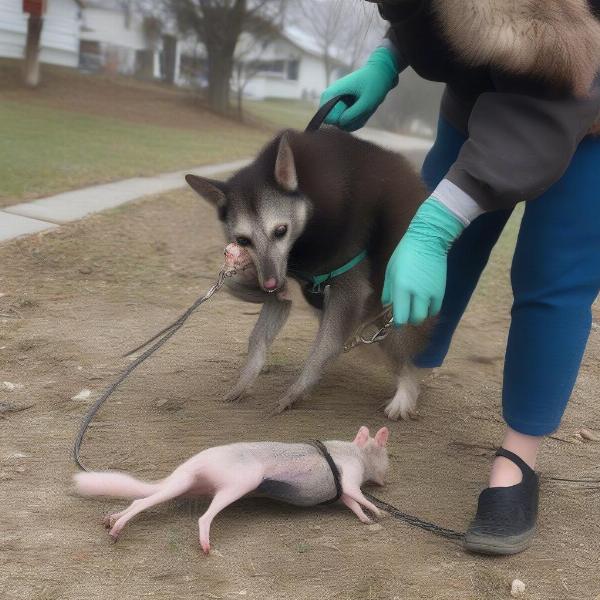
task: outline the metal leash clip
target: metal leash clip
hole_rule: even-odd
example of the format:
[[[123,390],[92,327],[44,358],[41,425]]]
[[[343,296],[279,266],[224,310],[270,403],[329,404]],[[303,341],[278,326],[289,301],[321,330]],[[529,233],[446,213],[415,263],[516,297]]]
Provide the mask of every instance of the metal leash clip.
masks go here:
[[[379,342],[387,336],[393,325],[393,317],[391,307],[387,307],[370,321],[360,326],[352,338],[344,345],[344,352],[348,352],[354,348],[362,344],[369,345]]]

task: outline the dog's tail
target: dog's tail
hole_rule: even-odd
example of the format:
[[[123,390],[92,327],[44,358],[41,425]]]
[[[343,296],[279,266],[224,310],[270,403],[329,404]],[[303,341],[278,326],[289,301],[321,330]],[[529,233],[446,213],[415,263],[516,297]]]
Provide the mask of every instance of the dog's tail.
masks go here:
[[[146,497],[156,492],[160,487],[160,482],[144,482],[124,473],[114,472],[106,471],[108,472],[81,472],[74,475],[74,481],[76,490],[80,495],[87,496],[107,496],[119,498],[129,498],[133,499]]]

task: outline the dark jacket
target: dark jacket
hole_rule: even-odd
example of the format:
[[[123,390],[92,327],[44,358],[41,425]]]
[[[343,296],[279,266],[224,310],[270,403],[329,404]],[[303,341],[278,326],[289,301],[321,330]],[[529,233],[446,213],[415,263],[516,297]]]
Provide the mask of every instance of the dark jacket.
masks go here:
[[[536,19],[536,27],[530,27],[521,10],[511,14],[512,0],[398,0],[378,3],[380,13],[390,24],[387,38],[400,63],[409,65],[425,79],[447,83],[447,87],[442,104],[442,115],[469,137],[446,177],[469,194],[486,210],[512,207],[517,202],[537,198],[563,175],[581,139],[592,130],[600,113],[600,23],[591,10],[600,16],[600,0],[593,0],[588,7],[586,0],[538,0],[532,18]],[[506,42],[501,48],[496,42],[499,38]],[[506,35],[514,35],[514,39],[506,39]]]

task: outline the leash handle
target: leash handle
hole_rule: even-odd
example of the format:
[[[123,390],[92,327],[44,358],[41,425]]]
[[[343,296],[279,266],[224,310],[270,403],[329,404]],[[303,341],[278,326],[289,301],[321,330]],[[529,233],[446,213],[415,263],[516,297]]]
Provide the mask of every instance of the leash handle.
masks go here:
[[[305,132],[310,132],[318,130],[335,105],[340,101],[344,101],[351,105],[356,99],[354,96],[346,94],[347,95],[339,95],[332,98],[320,107],[308,124],[305,129]]]

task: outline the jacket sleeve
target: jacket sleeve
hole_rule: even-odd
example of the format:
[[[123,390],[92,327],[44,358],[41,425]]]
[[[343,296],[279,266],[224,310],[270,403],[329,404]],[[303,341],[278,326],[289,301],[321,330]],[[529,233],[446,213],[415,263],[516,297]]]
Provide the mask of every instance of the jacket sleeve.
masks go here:
[[[476,100],[468,122],[468,137],[446,178],[470,196],[485,210],[492,210],[512,207],[518,202],[538,198],[561,177],[566,170],[579,143],[589,130],[600,113],[600,85],[597,85],[587,98],[547,98],[517,93],[490,92],[484,93]]]

